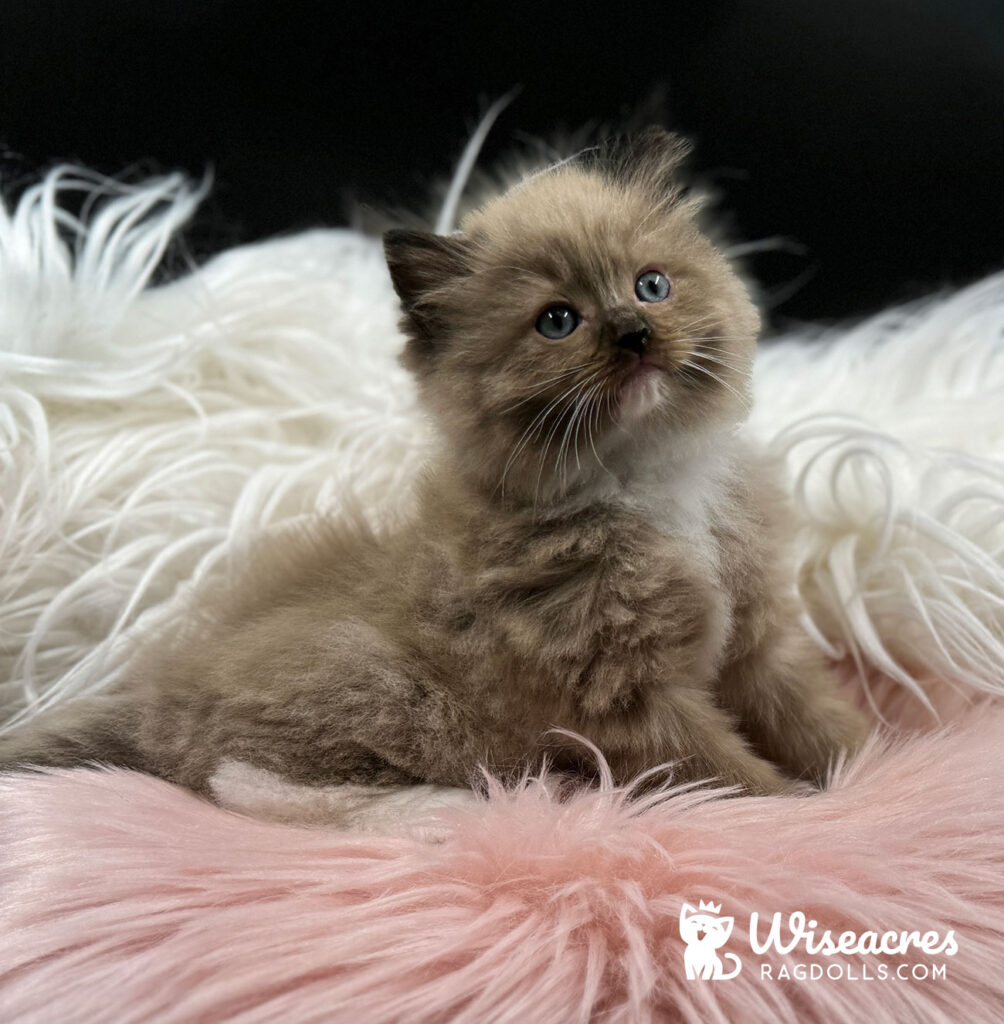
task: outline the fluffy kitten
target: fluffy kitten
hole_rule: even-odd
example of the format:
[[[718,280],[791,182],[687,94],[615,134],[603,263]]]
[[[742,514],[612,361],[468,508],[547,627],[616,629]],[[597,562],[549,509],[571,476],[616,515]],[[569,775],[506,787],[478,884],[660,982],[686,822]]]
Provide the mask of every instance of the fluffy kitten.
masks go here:
[[[747,405],[758,316],[736,274],[695,225],[696,202],[682,194],[673,173],[683,150],[671,136],[653,129],[617,150],[538,173],[466,217],[460,234],[447,237],[392,230],[385,238],[388,266],[404,309],[405,361],[441,440],[409,521],[379,537],[354,524],[325,524],[311,539],[271,541],[235,589],[206,594],[182,636],[158,638],[135,660],[128,686],[58,709],[0,740],[0,764],[70,765],[92,760],[132,766],[205,793],[222,762],[245,762],[295,783],[473,785],[480,764],[504,775],[548,759],[560,769],[586,772],[590,760],[579,743],[548,731],[555,725],[587,736],[602,750],[619,782],[663,762],[676,761],[675,779],[716,780],[760,795],[784,790],[792,778],[822,781],[836,756],[857,746],[864,728],[800,630],[783,546],[791,534],[774,474],[736,436]]]

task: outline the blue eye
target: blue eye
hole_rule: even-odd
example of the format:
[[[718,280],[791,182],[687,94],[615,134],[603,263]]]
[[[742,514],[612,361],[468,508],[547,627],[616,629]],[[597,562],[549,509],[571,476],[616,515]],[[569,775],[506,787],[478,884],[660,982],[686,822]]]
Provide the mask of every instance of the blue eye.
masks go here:
[[[669,296],[670,290],[670,282],[662,273],[653,270],[644,273],[638,277],[635,283],[635,293],[642,302],[661,302]]]
[[[559,340],[569,336],[578,326],[580,319],[576,311],[567,306],[557,305],[546,308],[536,320],[536,330],[544,337],[550,340]]]

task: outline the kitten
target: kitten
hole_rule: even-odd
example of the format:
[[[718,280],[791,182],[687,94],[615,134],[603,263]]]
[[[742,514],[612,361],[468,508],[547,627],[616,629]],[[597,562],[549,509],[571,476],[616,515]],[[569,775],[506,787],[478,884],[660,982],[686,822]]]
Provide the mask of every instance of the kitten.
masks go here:
[[[206,592],[182,635],[156,638],[135,660],[128,685],[57,710],[0,739],[0,764],[70,765],[95,760],[138,768],[207,794],[220,767],[235,761],[310,786],[475,785],[480,765],[505,776],[543,762],[571,772],[589,772],[591,759],[577,741],[548,730],[560,726],[591,739],[602,751],[619,783],[670,760],[677,780],[716,781],[757,795],[785,791],[795,779],[823,781],[833,760],[860,743],[864,726],[801,631],[784,549],[792,533],[774,472],[735,433],[747,411],[758,316],[741,281],[696,225],[697,202],[683,193],[674,176],[684,147],[665,132],[651,130],[618,148],[536,173],[468,215],[455,236],[392,231],[385,236],[387,263],[404,311],[405,361],[441,440],[408,521],[378,535],[355,523],[323,523],[310,538],[269,542],[236,588]]]

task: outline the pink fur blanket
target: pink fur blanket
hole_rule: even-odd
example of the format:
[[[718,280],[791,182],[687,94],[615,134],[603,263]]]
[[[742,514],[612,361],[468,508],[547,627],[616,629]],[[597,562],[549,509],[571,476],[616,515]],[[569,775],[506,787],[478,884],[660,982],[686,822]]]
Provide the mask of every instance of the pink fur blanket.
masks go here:
[[[635,806],[610,789],[582,793],[560,803],[537,781],[509,794],[498,789],[481,806],[444,812],[450,833],[444,842],[368,837],[254,821],[229,813],[160,781],[122,771],[57,772],[0,780],[0,1004],[6,1021],[297,1021],[396,1022],[657,1021],[1000,1021],[1004,1009],[1004,708],[988,699],[966,708],[945,688],[938,703],[956,719],[952,728],[875,741],[858,762],[841,770],[829,791],[808,797],[726,799],[685,791]],[[852,952],[754,951],[749,934],[754,911],[761,947],[775,913],[782,915],[781,947],[788,948],[793,912],[832,934],[937,933],[934,949],[952,932],[958,951]],[[737,978],[687,979],[680,907],[711,901],[735,922],[726,946],[742,963]],[[887,689],[882,709],[908,727],[919,706],[898,687]]]

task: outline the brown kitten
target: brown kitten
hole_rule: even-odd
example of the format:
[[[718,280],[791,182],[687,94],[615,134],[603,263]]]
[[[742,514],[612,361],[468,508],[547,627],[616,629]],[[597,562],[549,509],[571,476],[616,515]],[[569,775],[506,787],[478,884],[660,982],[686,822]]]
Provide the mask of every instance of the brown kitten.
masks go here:
[[[236,589],[206,594],[183,636],[161,638],[137,658],[127,687],[69,705],[0,740],[0,763],[66,765],[94,759],[133,766],[205,793],[223,762],[245,762],[298,783],[473,785],[480,765],[508,774],[549,759],[563,769],[589,770],[582,745],[548,730],[562,726],[594,741],[622,783],[662,762],[677,761],[675,778],[735,784],[754,794],[782,791],[794,777],[822,781],[835,757],[859,744],[864,727],[801,632],[783,547],[791,532],[774,474],[735,435],[747,409],[758,317],[740,280],[695,224],[696,202],[683,195],[673,176],[683,148],[664,132],[650,131],[620,150],[535,174],[465,218],[460,234],[446,237],[396,231],[385,236],[388,265],[404,309],[405,360],[441,438],[410,521],[378,537],[354,524],[324,524],[312,537],[268,543]]]

